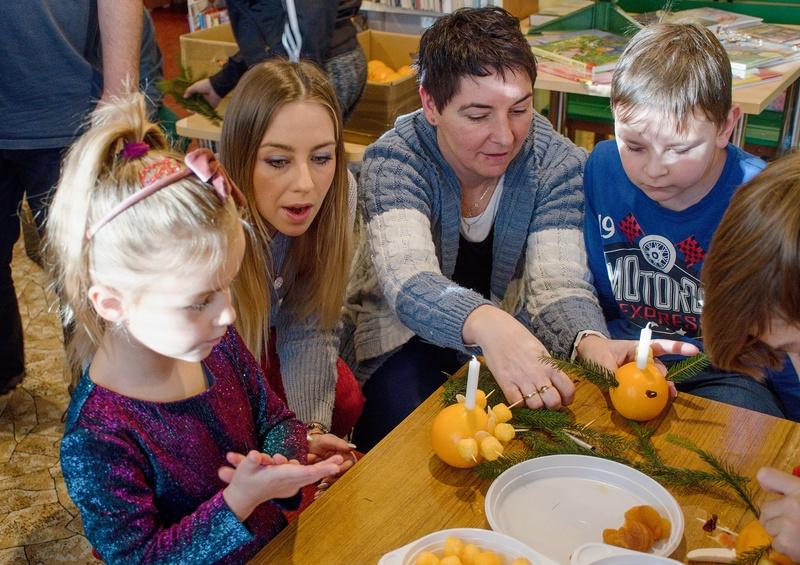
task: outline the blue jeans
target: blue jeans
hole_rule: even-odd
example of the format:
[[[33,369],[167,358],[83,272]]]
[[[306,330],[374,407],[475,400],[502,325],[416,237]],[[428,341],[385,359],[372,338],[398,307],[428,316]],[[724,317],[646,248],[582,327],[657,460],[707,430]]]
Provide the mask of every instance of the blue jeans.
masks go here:
[[[63,148],[33,150],[0,150],[0,337],[0,394],[17,377],[24,371],[24,352],[22,327],[15,290],[11,273],[11,262],[14,246],[20,234],[19,208],[25,194],[40,233],[44,222],[49,195],[58,180]]]
[[[365,452],[373,447],[440,386],[446,381],[448,375],[453,374],[463,363],[466,358],[460,359],[460,354],[456,351],[431,344],[415,336],[393,354],[371,375],[362,388],[366,400],[362,414],[354,429],[353,440],[359,450]]]
[[[786,418],[779,403],[770,387],[744,375],[723,372],[713,367],[693,378],[676,385],[677,389],[681,392],[695,395],[705,398],[781,418]]]

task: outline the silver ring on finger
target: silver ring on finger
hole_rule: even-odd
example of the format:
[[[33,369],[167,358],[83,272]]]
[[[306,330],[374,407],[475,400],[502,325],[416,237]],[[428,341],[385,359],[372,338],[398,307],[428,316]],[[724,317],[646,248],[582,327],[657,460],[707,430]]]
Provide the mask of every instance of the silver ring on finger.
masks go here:
[[[536,390],[537,394],[542,394],[551,388],[551,386],[546,384]]]

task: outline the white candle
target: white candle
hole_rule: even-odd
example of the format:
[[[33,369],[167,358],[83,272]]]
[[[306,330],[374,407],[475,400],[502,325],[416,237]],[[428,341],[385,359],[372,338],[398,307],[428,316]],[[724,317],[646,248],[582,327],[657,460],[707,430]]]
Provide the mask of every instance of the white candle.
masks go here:
[[[636,364],[638,368],[642,370],[646,368],[649,360],[650,345],[652,333],[650,327],[657,325],[648,322],[646,326],[641,330],[640,335],[639,342],[636,349]]]
[[[466,389],[465,408],[472,411],[475,407],[476,395],[480,365],[480,363],[474,355],[473,355],[469,363]]]

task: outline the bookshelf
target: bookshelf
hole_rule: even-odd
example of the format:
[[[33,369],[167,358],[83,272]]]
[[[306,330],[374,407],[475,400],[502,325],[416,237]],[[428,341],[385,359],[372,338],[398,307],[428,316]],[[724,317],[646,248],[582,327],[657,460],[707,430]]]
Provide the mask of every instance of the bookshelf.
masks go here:
[[[434,19],[445,13],[449,13],[461,7],[474,7],[494,5],[503,7],[520,19],[524,18],[538,11],[538,0],[363,0],[360,12],[367,17],[368,25],[371,29],[400,33],[413,34],[419,34],[433,23]]]

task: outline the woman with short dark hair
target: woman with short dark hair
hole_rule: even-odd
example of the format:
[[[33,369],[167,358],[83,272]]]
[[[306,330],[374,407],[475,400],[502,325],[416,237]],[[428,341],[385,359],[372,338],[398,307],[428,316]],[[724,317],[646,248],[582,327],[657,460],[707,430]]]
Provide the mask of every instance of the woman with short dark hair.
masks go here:
[[[532,100],[536,63],[516,18],[501,8],[461,9],[437,20],[421,37],[418,65],[422,109],[398,119],[394,128],[366,150],[361,173],[359,196],[365,224],[349,292],[348,320],[354,327],[351,354],[367,400],[353,439],[361,449],[368,449],[427,397],[465,360],[465,353],[481,353],[509,402],[523,400],[529,408],[556,408],[571,403],[575,386],[567,376],[541,361],[550,351],[565,355],[576,354],[615,368],[632,350],[631,342],[607,341],[607,329],[586,268],[582,232],[582,174],[586,153],[554,131],[549,122],[534,111]]]

